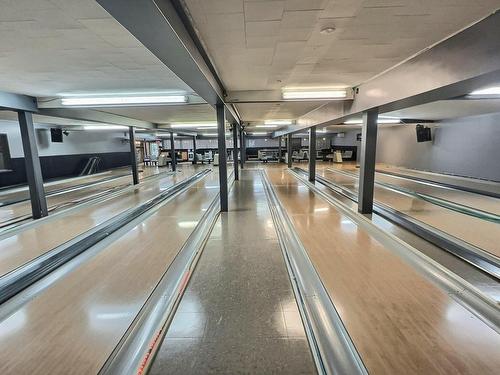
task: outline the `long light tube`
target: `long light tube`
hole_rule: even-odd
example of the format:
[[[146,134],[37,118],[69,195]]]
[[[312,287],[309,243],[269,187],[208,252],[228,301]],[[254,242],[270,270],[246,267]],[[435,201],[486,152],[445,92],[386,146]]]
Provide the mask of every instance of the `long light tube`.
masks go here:
[[[171,128],[199,128],[197,129],[206,128],[213,128],[217,126],[217,122],[200,122],[198,123],[194,122],[196,123],[175,123],[170,125]]]
[[[491,87],[478,90],[476,90],[470,93],[469,95],[500,95],[500,86],[495,86]]]
[[[127,126],[115,125],[111,125],[104,124],[100,125],[85,125],[83,126],[84,130],[101,130],[105,131],[110,130],[127,130],[128,128]]]
[[[116,105],[126,105],[149,104],[176,103],[187,103],[187,97],[182,95],[158,95],[156,96],[114,96],[92,97],[74,97],[62,98],[61,101],[62,105],[69,106],[93,106]]]
[[[300,90],[296,91],[283,91],[282,96],[284,100],[291,99],[337,99],[346,98],[347,94],[346,90],[341,90],[336,89],[336,90],[312,90],[304,91]]]
[[[204,136],[210,137],[212,136],[216,136],[214,137],[218,136],[218,133],[214,133],[210,132],[208,133],[199,133],[199,135]],[[227,136],[231,135],[231,133],[229,132],[225,132],[226,137]]]
[[[292,124],[292,120],[285,119],[281,120],[274,120],[270,119],[272,120],[266,120],[264,121],[264,125],[274,125],[272,126],[281,125],[290,125]]]
[[[377,123],[380,124],[397,124],[401,122],[402,121],[398,118],[380,117],[377,119]],[[344,124],[349,125],[358,124],[362,124],[364,120],[355,118],[356,119],[351,119],[344,122]]]

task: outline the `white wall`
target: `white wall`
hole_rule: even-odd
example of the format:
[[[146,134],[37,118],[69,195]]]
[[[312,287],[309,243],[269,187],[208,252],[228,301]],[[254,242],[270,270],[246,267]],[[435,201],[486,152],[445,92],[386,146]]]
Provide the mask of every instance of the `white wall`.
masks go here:
[[[37,143],[40,156],[47,156],[100,153],[119,152],[129,152],[129,142],[121,142],[125,136],[124,132],[110,131],[70,131],[69,136],[63,136],[63,143],[52,143],[50,140],[50,127],[35,124]],[[21,136],[18,123],[11,121],[0,121],[0,133],[7,134],[11,158],[19,158],[24,156],[22,146]]]

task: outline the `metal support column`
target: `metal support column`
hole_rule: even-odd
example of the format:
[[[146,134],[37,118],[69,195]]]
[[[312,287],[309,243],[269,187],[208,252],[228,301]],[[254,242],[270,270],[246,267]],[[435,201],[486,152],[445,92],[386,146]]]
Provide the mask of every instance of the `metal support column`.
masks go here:
[[[377,135],[377,129],[378,109],[373,109],[363,113],[362,138],[361,145],[360,168],[359,182],[358,201],[358,211],[363,214],[371,214],[373,209],[373,198],[374,190],[375,168]]]
[[[41,171],[40,160],[38,154],[34,127],[31,112],[19,111],[18,115],[24,155],[26,173],[30,196],[33,219],[38,219],[48,215],[47,205],[43,183],[43,179]]]
[[[177,162],[176,158],[176,154],[174,137],[174,133],[172,132],[170,132],[170,149],[171,157],[172,171],[176,171],[176,166]]]
[[[278,138],[278,163],[281,163],[282,144],[282,138],[280,135]]]
[[[240,159],[241,165],[241,170],[242,168],[243,170],[246,159],[246,143],[244,131],[243,127],[240,127],[240,155],[241,161]]]
[[[287,136],[287,159],[288,168],[291,168],[292,166],[292,135],[290,132]]]
[[[219,173],[220,195],[220,206],[221,212],[228,212],[228,195],[227,172],[227,156],[226,152],[225,131],[225,109],[223,104],[216,104],[217,121],[218,143],[219,165]]]
[[[312,126],[309,130],[309,169],[308,167],[309,175],[309,181],[315,181],[316,171],[316,128]]]
[[[133,184],[136,185],[139,183],[139,179],[137,161],[135,142],[135,128],[131,126],[130,128],[129,126],[129,136],[130,156],[131,166],[132,172]]]
[[[233,152],[234,170],[234,174],[235,180],[239,180],[239,176],[238,155],[238,128],[237,124],[233,124],[232,128],[233,136]]]
[[[192,164],[195,165],[197,164],[197,158],[196,141],[196,136],[193,136],[193,160]]]

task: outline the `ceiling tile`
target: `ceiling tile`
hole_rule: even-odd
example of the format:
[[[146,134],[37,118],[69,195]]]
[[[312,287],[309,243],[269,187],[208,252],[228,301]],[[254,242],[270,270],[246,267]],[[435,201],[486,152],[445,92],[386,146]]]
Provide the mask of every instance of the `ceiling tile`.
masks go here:
[[[276,20],[280,20],[282,17],[284,9],[284,1],[246,1],[244,5],[245,19],[248,21],[257,21]]]
[[[286,10],[296,11],[305,10],[323,10],[326,6],[328,4],[328,0],[309,0],[305,1],[301,0],[286,0],[285,9]]]
[[[265,36],[270,37],[274,37],[278,35],[280,29],[281,21],[257,21],[249,22],[247,21],[245,25],[246,33],[247,37],[257,37],[255,36],[263,37]]]

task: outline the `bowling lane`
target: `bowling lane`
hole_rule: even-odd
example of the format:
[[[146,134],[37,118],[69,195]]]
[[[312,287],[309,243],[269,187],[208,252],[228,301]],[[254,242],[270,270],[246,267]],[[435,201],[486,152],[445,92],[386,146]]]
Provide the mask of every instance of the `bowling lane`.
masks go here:
[[[278,197],[287,211],[302,242],[362,359],[370,374],[496,374],[500,365],[498,350],[500,346],[500,335],[443,291],[429,281],[345,216],[284,170],[268,169],[267,173]]]
[[[498,245],[498,240],[500,237],[500,225],[496,223],[491,222],[444,208],[421,199],[393,191],[379,186],[375,186],[374,196],[375,200],[409,216],[471,244],[497,257],[500,257],[500,249]],[[327,169],[318,169],[317,173],[326,179],[345,188],[357,193],[358,187],[358,179],[355,177],[333,172]]]
[[[182,172],[175,175],[168,175],[145,181],[135,188],[130,189],[115,197],[52,218],[39,220],[35,225],[27,228],[18,233],[0,240],[0,275],[3,275],[29,261],[89,230],[109,219],[130,208],[140,205],[174,184],[192,175],[202,168],[183,168]]]
[[[130,174],[130,170],[127,168],[118,168],[111,170],[91,175],[78,177],[61,179],[45,182],[44,185],[45,192],[48,194],[60,191],[77,187],[81,185],[91,184],[100,181],[112,178],[119,177],[123,175]],[[0,189],[0,204],[5,204],[14,200],[25,200],[29,199],[29,192],[27,184],[21,186],[11,187],[7,187]]]
[[[59,193],[47,196],[47,204],[50,212],[54,212],[77,204],[107,193],[121,189],[132,184],[132,178],[130,174],[125,176],[117,177],[108,180],[98,181],[103,180],[102,176],[92,179],[89,175],[86,181],[90,185],[72,190],[76,179],[73,179],[66,183],[61,182],[63,189],[68,189]],[[0,227],[19,221],[31,219],[31,205],[29,200],[25,200],[20,202],[0,207]],[[143,179],[160,173],[160,170],[152,168],[147,168],[140,174],[140,178]],[[78,180],[78,184],[83,183]],[[121,170],[122,175],[124,170]],[[162,173],[168,170],[163,170]]]
[[[376,182],[388,184],[414,192],[427,195],[438,198],[465,206],[473,208],[498,215],[500,215],[500,199],[489,196],[482,195],[465,191],[453,189],[435,184],[432,184],[381,173],[376,173]],[[359,176],[359,168],[347,169],[344,168],[343,171]]]
[[[417,170],[383,164],[377,164],[376,167],[377,171],[399,174],[420,179],[433,181],[437,183],[460,186],[466,189],[471,189],[500,195],[500,183],[498,182],[458,176],[444,174]]]
[[[51,286],[5,320],[0,323],[0,373],[7,374],[96,374],[105,362],[172,261],[218,192],[217,173],[212,173],[193,187],[175,198],[141,223]]]

